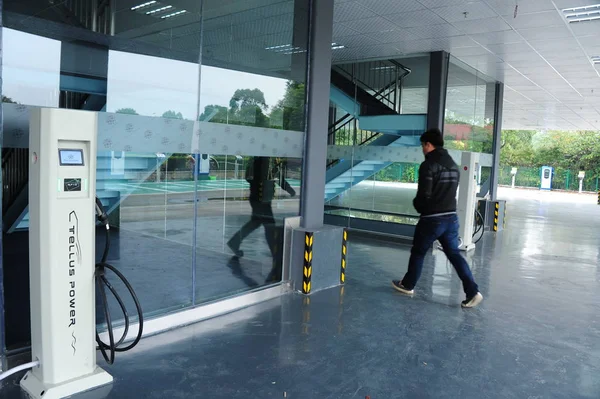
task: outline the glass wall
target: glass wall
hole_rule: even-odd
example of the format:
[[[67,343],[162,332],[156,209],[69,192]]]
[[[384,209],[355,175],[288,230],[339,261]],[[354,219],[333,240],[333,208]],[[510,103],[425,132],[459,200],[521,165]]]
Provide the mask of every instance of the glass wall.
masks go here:
[[[304,110],[308,11],[293,0],[269,0],[260,2],[203,0],[199,1],[172,0],[167,7],[161,3],[130,0],[99,2],[100,8],[93,10],[91,1],[71,0],[49,5],[47,1],[4,0],[3,57],[3,176],[5,180],[3,203],[3,270],[5,283],[7,348],[14,349],[26,346],[29,340],[28,227],[27,203],[20,195],[27,185],[27,173],[11,173],[28,167],[21,163],[28,146],[28,117],[30,106],[58,107],[98,113],[97,194],[109,212],[112,235],[110,261],[125,274],[137,293],[147,318],[279,282],[281,278],[283,217],[299,215],[300,180],[304,135]],[[97,233],[97,255],[103,250],[104,239],[100,229]],[[115,282],[117,290],[127,298],[124,287]],[[114,316],[119,314],[117,303],[111,303]],[[103,324],[102,312],[98,312],[98,324]]]
[[[444,130],[444,136],[447,148],[459,150],[479,152],[491,154],[493,150],[493,139],[495,92],[495,81],[463,63],[451,55],[449,67]]]
[[[333,94],[331,112],[336,116],[331,118],[329,160],[326,191],[326,214],[348,217],[348,227],[354,227],[357,219],[415,225],[417,220],[412,201],[416,193],[419,163],[424,159],[418,139],[425,129],[428,100],[429,74],[429,55],[341,65],[333,67],[341,76],[333,76],[333,85],[346,95]],[[354,104],[354,110],[349,109]]]

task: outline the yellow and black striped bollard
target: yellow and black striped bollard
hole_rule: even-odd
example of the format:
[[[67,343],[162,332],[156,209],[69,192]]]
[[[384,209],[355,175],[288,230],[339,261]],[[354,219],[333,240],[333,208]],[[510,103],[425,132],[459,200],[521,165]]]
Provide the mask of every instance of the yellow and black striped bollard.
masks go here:
[[[305,233],[305,249],[304,253],[303,276],[303,283],[302,290],[303,294],[309,294],[311,290],[312,263],[313,253],[313,245],[314,233]]]
[[[347,231],[345,228],[343,232],[342,251],[341,268],[340,283],[343,284],[345,283],[346,266],[347,248]]]

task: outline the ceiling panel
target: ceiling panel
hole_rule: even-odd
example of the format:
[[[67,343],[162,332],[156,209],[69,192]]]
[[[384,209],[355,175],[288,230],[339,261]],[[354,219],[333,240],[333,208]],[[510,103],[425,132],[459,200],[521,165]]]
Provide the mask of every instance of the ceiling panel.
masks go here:
[[[423,5],[428,8],[435,8],[456,5],[462,5],[467,4],[473,0],[416,0]]]
[[[377,32],[371,33],[366,36],[375,40],[380,43],[389,43],[406,42],[408,37],[408,33],[400,29],[390,31],[382,32]]]
[[[562,16],[556,11],[547,11],[545,12],[526,14],[521,14],[516,17],[518,18],[508,18],[507,21],[514,29],[529,29],[553,26],[564,26],[564,21]]]
[[[343,45],[347,48],[351,48],[364,47],[368,46],[382,44],[375,39],[368,36],[362,35],[356,35],[354,36],[349,36],[342,39],[339,44]]]
[[[557,8],[560,9],[578,7],[591,5],[598,4],[598,0],[554,0],[554,4],[555,3]]]
[[[420,11],[397,13],[391,14],[386,14],[384,17],[400,27],[416,27],[426,25],[438,25],[443,24],[446,22],[431,10],[420,10]]]
[[[386,15],[390,13],[390,9],[397,13],[414,11],[419,10],[424,10],[425,6],[416,1],[408,1],[386,0],[356,0],[356,2],[364,6],[370,10],[380,15]]]
[[[450,37],[436,38],[436,41],[440,42],[449,43],[452,47],[454,49],[465,47],[471,47],[478,44],[473,41],[471,37],[464,35],[460,36],[454,36]]]
[[[473,34],[493,32],[506,31],[511,30],[511,28],[500,16],[495,18],[490,18],[475,20],[471,20],[459,21],[452,24],[462,31],[468,34]]]
[[[520,35],[526,40],[551,40],[563,38],[568,38],[572,37],[572,34],[568,27],[564,24],[561,26],[548,27],[532,28],[522,28],[517,30]]]
[[[356,2],[346,2],[342,3],[336,3],[334,9],[334,22],[354,21],[355,20],[374,17],[378,15],[377,14]]]
[[[347,26],[342,23],[336,23],[338,24],[334,24],[333,31],[333,38],[338,38],[340,37],[356,35],[360,33],[348,26]]]
[[[496,54],[501,55],[512,53],[526,53],[532,51],[531,47],[525,42],[521,42],[519,43],[501,44],[487,45],[486,48]]]
[[[487,4],[500,14],[500,15],[513,17],[515,13],[515,8],[518,4],[517,12],[517,16],[525,14],[538,12],[556,10],[551,0],[520,0],[516,1],[500,0],[486,0]]]
[[[398,28],[395,24],[380,16],[375,16],[377,17],[365,18],[351,22],[352,28],[362,33],[366,33],[381,32],[392,30]]]
[[[556,69],[560,66],[564,66],[591,65],[590,61],[587,57],[583,56],[578,56],[576,57],[562,58],[558,59],[554,59],[552,60],[552,64]]]
[[[447,22],[456,22],[468,20],[475,20],[479,19],[492,18],[497,16],[497,13],[480,0],[462,5],[458,5],[435,8],[433,11]]]
[[[594,21],[574,23],[569,24],[570,28],[571,28],[573,33],[577,36],[591,36],[600,34],[600,20],[594,20]]]
[[[411,35],[416,39],[442,38],[444,37],[459,36],[463,34],[460,31],[453,27],[447,24],[437,25],[422,26],[410,28],[406,28],[406,32]]]
[[[484,48],[480,46],[474,46],[472,47],[466,47],[454,49],[452,52],[453,55],[459,58],[464,57],[484,55],[489,55],[490,53],[489,51]]]
[[[505,31],[485,33],[481,33],[474,36],[474,40],[483,45],[496,44],[507,44],[514,43],[523,42],[524,40],[518,33],[513,30],[508,30],[510,31]]]

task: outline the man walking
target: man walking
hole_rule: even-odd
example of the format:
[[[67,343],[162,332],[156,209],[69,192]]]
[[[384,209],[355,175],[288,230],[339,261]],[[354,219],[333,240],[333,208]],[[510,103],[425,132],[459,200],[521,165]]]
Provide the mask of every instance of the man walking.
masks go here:
[[[407,273],[402,280],[393,280],[393,287],[398,291],[407,295],[413,295],[415,286],[420,278],[426,253],[437,239],[442,246],[445,254],[455,269],[462,282],[466,298],[462,303],[462,307],[469,308],[477,306],[484,299],[475,282],[468,264],[462,256],[458,247],[458,234],[459,222],[456,210],[456,196],[460,175],[458,167],[445,149],[442,134],[439,129],[431,129],[422,134],[420,139],[425,159],[419,169],[419,178],[417,195],[413,201],[414,207],[421,216],[416,227]]]

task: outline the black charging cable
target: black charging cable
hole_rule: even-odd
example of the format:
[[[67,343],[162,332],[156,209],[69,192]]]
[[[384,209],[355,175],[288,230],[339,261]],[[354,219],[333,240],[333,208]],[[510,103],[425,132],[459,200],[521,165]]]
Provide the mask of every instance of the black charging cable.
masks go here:
[[[132,286],[121,272],[107,262],[110,246],[110,228],[107,215],[100,200],[96,197],[95,204],[97,218],[100,223],[105,226],[105,246],[101,261],[95,267],[95,278],[97,287],[102,301],[109,339],[108,343],[103,342],[100,337],[98,331],[96,331],[96,341],[101,352],[104,358],[108,364],[114,364],[115,352],[124,352],[129,350],[136,346],[141,339],[143,331],[143,312],[139,301]],[[139,321],[139,328],[137,336],[131,344],[125,347],[119,347],[125,340],[129,331],[130,324],[129,315],[123,301],[106,277],[106,270],[113,272],[123,283],[126,287],[134,301]],[[112,321],[105,286],[111,292],[117,301],[123,313],[125,325],[123,333],[119,340],[115,343],[112,325]]]
[[[475,213],[475,230],[473,234],[473,238],[480,232],[481,232],[480,236],[472,243],[476,244],[482,239],[485,232],[485,226],[484,219],[482,215],[479,211],[480,210],[476,210]]]

